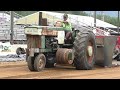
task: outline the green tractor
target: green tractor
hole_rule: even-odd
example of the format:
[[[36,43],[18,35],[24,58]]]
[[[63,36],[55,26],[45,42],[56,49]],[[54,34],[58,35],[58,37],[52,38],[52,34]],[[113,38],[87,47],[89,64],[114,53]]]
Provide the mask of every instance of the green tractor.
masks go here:
[[[25,27],[25,32],[27,39],[27,40],[26,59],[28,67],[30,71],[38,71],[38,72],[44,69],[45,68],[50,68],[55,66],[56,64],[61,65],[70,65],[76,67],[77,70],[90,70],[94,67],[96,52],[96,47],[95,36],[91,29],[83,27],[82,26],[79,30],[73,29],[71,35],[71,36],[69,40],[66,40],[65,35],[66,37],[65,31],[69,31],[64,29],[66,28],[60,27],[41,26],[28,26],[30,27]]]

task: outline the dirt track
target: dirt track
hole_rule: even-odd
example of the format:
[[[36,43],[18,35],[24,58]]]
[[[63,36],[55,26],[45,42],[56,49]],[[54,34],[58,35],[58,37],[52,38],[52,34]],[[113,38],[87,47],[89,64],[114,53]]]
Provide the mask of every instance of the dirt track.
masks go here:
[[[26,62],[22,62],[24,61],[20,62],[6,63],[0,63],[0,79],[120,79],[120,66],[116,67],[109,68],[97,67],[96,67],[92,70],[75,70],[75,68],[74,67],[64,66],[65,67],[61,66],[57,66],[56,68],[47,68],[44,70],[40,72],[30,72],[27,67]]]

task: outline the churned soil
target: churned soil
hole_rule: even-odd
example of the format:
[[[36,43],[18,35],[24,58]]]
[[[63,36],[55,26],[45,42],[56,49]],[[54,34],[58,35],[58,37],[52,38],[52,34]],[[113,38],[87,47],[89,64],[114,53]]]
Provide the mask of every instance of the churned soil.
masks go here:
[[[120,79],[120,62],[118,62],[114,61],[113,63],[113,67],[109,68],[102,67],[96,66],[95,66],[93,70],[76,70],[75,67],[69,66],[62,66],[58,65],[54,68],[45,68],[43,71],[39,72],[33,72],[29,71],[28,66],[27,68],[27,63],[24,61],[21,61],[17,62],[1,62],[0,65],[0,79]]]

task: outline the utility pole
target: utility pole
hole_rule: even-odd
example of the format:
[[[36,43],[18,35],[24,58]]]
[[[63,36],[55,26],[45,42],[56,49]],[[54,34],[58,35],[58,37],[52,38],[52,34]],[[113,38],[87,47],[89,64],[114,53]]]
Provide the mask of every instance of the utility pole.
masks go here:
[[[13,11],[10,11],[10,31],[11,29],[10,38],[10,42],[13,46],[13,27],[14,23],[13,25],[14,21],[14,15]]]
[[[119,11],[118,12],[118,29],[117,27],[118,30],[117,30],[119,34]]]
[[[94,11],[94,27],[96,27],[96,11]]]
[[[103,22],[104,20],[104,13],[105,12],[101,11],[101,18]]]

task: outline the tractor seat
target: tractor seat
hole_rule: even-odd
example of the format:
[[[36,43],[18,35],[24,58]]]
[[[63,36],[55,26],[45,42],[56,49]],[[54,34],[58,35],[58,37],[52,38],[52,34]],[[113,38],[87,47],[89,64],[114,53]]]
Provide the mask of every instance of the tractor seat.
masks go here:
[[[66,32],[65,30],[65,40],[64,38],[65,44],[71,44],[72,38],[72,33],[70,32]]]

